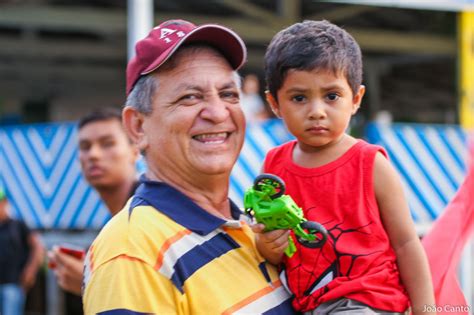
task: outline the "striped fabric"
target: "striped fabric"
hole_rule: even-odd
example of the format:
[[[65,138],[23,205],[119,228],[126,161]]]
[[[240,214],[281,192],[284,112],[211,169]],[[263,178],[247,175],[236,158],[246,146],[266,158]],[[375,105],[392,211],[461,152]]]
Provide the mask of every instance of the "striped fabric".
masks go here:
[[[400,173],[413,217],[417,224],[430,224],[441,212],[455,193],[465,177],[467,152],[467,132],[455,125],[394,124],[390,125],[369,124],[367,128],[367,137],[370,142],[381,145],[386,148],[392,162]]]
[[[51,123],[15,126],[0,128],[0,177],[8,194],[13,216],[24,221],[32,228],[70,228],[101,227],[111,217],[94,190],[90,187],[82,176],[77,154],[77,134],[75,124],[71,123]]]
[[[14,217],[22,219],[32,228],[56,229],[86,228],[100,228],[111,217],[96,193],[82,177],[77,156],[77,138],[75,123],[52,123],[47,124],[22,125],[0,128],[0,179],[9,196]],[[371,124],[367,129],[366,137],[369,142],[384,146],[401,175],[408,197],[413,216],[417,223],[425,224],[433,221],[451,198],[465,176],[466,134],[458,125],[431,125],[395,124],[388,126]],[[272,119],[262,123],[248,125],[244,146],[232,173],[229,194],[238,206],[242,206],[242,198],[245,190],[252,185],[253,180],[259,173],[263,159],[268,150],[294,138],[288,132],[281,120]],[[143,164],[138,168],[144,170]]]
[[[232,204],[232,213],[235,220],[224,220],[209,214],[179,192],[166,184],[143,180],[136,194],[125,208],[108,223],[94,242],[86,258],[84,293],[84,302],[86,314],[105,312],[112,314],[127,314],[131,312],[161,314],[291,314],[290,300],[279,279],[275,269],[266,264],[255,248],[253,234],[237,207]]]

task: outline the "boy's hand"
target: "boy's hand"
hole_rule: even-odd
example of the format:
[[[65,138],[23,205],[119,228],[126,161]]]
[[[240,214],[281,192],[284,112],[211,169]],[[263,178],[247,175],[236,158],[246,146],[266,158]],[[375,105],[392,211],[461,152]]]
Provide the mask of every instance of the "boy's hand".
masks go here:
[[[285,250],[288,246],[288,239],[290,234],[290,230],[284,230],[280,229],[267,232],[264,233],[265,225],[261,224],[255,224],[250,226],[256,236],[256,240],[257,248],[262,256],[266,258],[269,262],[277,266],[281,261]]]

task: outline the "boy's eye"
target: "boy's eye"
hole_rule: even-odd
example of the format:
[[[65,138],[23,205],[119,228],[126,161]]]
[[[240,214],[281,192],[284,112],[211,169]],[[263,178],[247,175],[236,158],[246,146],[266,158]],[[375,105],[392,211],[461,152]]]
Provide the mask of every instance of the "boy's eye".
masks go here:
[[[302,95],[297,95],[292,97],[292,101],[300,103],[298,102],[304,102],[306,99],[306,97]]]
[[[339,95],[335,93],[330,93],[327,95],[327,99],[331,101],[334,101],[338,99],[339,97]]]

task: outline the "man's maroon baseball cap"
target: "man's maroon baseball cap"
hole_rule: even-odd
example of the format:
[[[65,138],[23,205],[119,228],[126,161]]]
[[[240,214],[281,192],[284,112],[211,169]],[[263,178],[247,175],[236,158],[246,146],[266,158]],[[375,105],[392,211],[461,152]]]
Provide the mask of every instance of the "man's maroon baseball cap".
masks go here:
[[[214,24],[206,24],[198,26],[184,20],[169,20],[156,27],[149,33],[147,37],[135,44],[136,56],[129,61],[127,68],[127,95],[129,94],[140,77],[150,73],[157,69],[169,59],[183,43],[191,43],[195,42],[204,43],[216,48],[227,59],[234,70],[238,69],[243,65],[246,60],[246,48],[244,42],[236,33],[229,29],[220,25]]]

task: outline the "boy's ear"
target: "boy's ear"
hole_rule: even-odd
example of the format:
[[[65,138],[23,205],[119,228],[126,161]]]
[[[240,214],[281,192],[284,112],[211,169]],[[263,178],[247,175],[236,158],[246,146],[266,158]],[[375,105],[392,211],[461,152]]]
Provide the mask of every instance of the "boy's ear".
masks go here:
[[[360,105],[366,90],[364,85],[360,85],[358,92],[354,95],[353,99],[353,103],[352,114],[353,115],[357,112],[360,107]]]
[[[271,93],[269,92],[271,91],[266,90],[265,93],[266,99],[272,110],[275,115],[279,118],[281,118],[280,111],[278,103]]]
[[[144,114],[138,111],[134,107],[126,106],[122,112],[122,122],[125,130],[127,134],[136,146],[139,152],[145,152],[148,145],[148,141],[143,129],[144,119]]]

